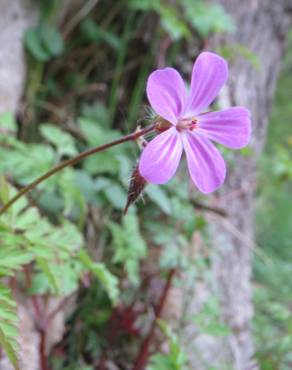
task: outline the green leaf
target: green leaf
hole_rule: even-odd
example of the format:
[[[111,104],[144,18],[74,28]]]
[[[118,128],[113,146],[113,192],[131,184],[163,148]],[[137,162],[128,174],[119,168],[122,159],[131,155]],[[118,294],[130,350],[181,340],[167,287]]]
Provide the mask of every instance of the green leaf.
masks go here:
[[[103,128],[99,123],[91,119],[83,117],[81,117],[78,121],[81,129],[90,145],[95,146],[100,145],[118,138],[121,134],[117,131],[115,131]],[[115,150],[115,148],[112,148],[111,151]]]
[[[14,116],[11,112],[5,112],[0,114],[0,128],[11,132],[14,133],[17,131],[17,125],[16,120]]]
[[[34,57],[38,60],[44,62],[50,59],[50,55],[43,45],[40,37],[40,33],[38,28],[29,28],[26,32],[24,37],[25,45],[28,50],[31,54]]]
[[[74,174],[75,179],[74,184],[75,188],[77,186],[85,198],[89,201],[90,201],[94,200],[97,189],[96,188],[96,183],[92,177],[86,172],[82,170],[76,170],[75,169]]]
[[[15,203],[11,206],[7,212],[6,212],[0,217],[6,225],[7,228],[10,229],[10,225],[14,223],[18,214],[26,207],[28,203],[25,197],[22,197]],[[2,178],[1,191],[0,193],[3,198],[0,200],[5,201],[5,199],[9,199],[15,196],[17,192],[12,186],[8,184],[4,178]]]
[[[92,156],[88,158],[84,161],[84,167],[86,171],[93,175],[101,174],[104,173],[115,175],[118,173],[119,169],[119,163],[118,159],[113,154],[114,147],[113,149],[106,152],[97,153],[97,154]]]
[[[94,42],[98,44],[101,42],[105,42],[106,43],[115,50],[118,50],[120,47],[120,39],[113,32],[107,31],[101,28],[93,19],[89,18],[86,18],[81,24],[81,30],[84,35],[85,36],[92,42]]]
[[[19,370],[17,354],[14,347],[5,335],[1,328],[1,324],[0,326],[0,343],[14,367],[14,369]]]
[[[33,259],[34,255],[30,252],[24,251],[21,253],[19,249],[5,248],[5,245],[2,245],[2,247],[0,250],[0,276],[3,275],[13,275],[15,269],[19,269],[24,265],[30,263]],[[11,241],[12,241],[13,244],[13,238]]]
[[[160,20],[162,28],[167,32],[174,41],[184,38],[191,37],[191,31],[188,26],[186,21],[182,15],[181,9],[175,5],[170,5],[166,4],[160,0],[130,0],[130,6],[135,9],[149,12],[150,11],[154,11],[160,16]]]
[[[185,21],[179,18],[177,10],[171,7],[165,7],[164,4],[160,10],[161,20],[161,22],[162,26],[174,41],[184,38],[188,38],[191,37],[191,32]]]
[[[17,354],[19,350],[19,347],[16,339],[19,335],[18,328],[18,319],[16,311],[16,304],[13,300],[9,291],[9,290],[2,285],[0,285],[0,344],[3,348],[11,362],[16,370],[20,370],[18,362]]]
[[[144,241],[140,233],[139,228],[138,219],[135,214],[127,214],[123,219],[123,224],[121,225],[111,222],[109,225],[112,235],[113,239],[114,259],[113,259],[115,263],[120,263],[124,264],[128,277],[131,283],[135,285],[139,284],[139,263],[142,258],[146,257],[147,251],[146,243]]]
[[[48,261],[43,258],[38,258],[37,261],[38,264],[41,269],[42,269],[51,285],[52,286],[55,293],[57,294],[61,294],[61,291],[58,280],[56,278],[54,273],[51,268],[51,267],[48,262]]]
[[[26,144],[16,149],[7,151],[7,150],[0,152],[0,170],[9,171],[14,178],[20,183],[24,185],[33,181],[37,177],[46,172],[54,165],[56,155],[52,148],[48,145],[36,144]],[[41,188],[55,181],[55,179],[51,179],[50,181],[40,185]]]
[[[145,191],[151,200],[158,205],[161,210],[168,215],[170,215],[172,210],[170,199],[168,197],[166,192],[160,187],[156,185],[150,184],[145,189]]]
[[[54,125],[50,124],[42,124],[40,129],[43,136],[51,143],[56,147],[58,152],[59,156],[65,155],[72,156],[76,155],[78,153],[75,145],[74,140],[71,135],[62,131],[61,129]]]
[[[161,2],[158,0],[129,0],[129,6],[136,10],[148,11],[155,10],[158,2],[159,3]]]
[[[7,203],[9,200],[9,187],[7,182],[4,176],[1,175],[0,178],[0,199],[3,204]]]
[[[100,262],[96,262],[92,261],[90,257],[83,248],[79,253],[79,258],[83,265],[97,277],[100,281],[104,287],[110,298],[113,304],[116,304],[119,296],[118,280],[107,268],[104,264]]]
[[[57,294],[67,296],[71,294],[77,290],[79,285],[79,281],[80,277],[84,270],[76,256],[66,260],[52,262],[48,265],[49,269],[45,266],[41,265],[42,270],[34,274],[32,282],[32,287],[28,290],[32,294]]]
[[[85,160],[84,165],[85,168],[89,173],[94,174],[106,173],[117,174],[119,170],[119,163],[118,159],[117,159],[121,152],[121,148],[114,147],[104,152],[98,153],[96,155],[92,156]],[[119,137],[119,131],[107,130],[105,129],[95,121],[84,117],[79,119],[79,122],[81,129],[85,136],[90,146],[97,146],[111,141]]]
[[[23,265],[27,264],[35,259],[38,261],[38,265],[42,268],[55,292],[60,292],[62,285],[57,281],[61,281],[55,273],[54,268],[58,269],[59,266],[66,265],[77,252],[82,245],[82,236],[77,227],[68,221],[62,221],[62,224],[58,226],[51,225],[45,218],[40,216],[37,208],[29,208],[25,210],[21,207],[16,210],[13,209],[12,217],[8,218],[3,216],[3,220],[0,224],[1,231],[0,236],[1,247],[0,252],[0,274],[13,275],[16,269],[21,269]],[[76,276],[78,276],[78,271],[76,271]]]
[[[33,57],[34,56],[37,60],[44,62],[47,61],[52,57],[59,55],[63,52],[64,48],[64,44],[60,33],[56,27],[45,23],[34,28],[30,28],[26,31],[25,36],[25,43],[26,47]]]
[[[45,50],[47,51],[50,56],[57,56],[61,54],[63,52],[64,48],[64,43],[61,35],[58,29],[54,26],[46,24],[42,24],[40,31],[41,40]]]
[[[255,70],[260,71],[262,67],[262,64],[260,60],[257,55],[248,48],[242,44],[238,43],[233,43],[235,44],[231,44],[220,46],[218,48],[218,53],[227,59],[231,60],[235,56],[239,55],[239,56],[244,58],[245,59],[252,65]]]
[[[123,210],[127,201],[127,194],[123,187],[116,183],[110,182],[109,186],[105,187],[103,191],[107,199],[112,205],[115,209]]]
[[[107,108],[104,104],[100,103],[91,104],[93,103],[89,104],[85,104],[82,108],[82,117],[86,119],[86,120],[90,120],[92,123],[96,122],[100,125],[105,128],[109,128],[110,119],[109,112]]]
[[[163,333],[166,337],[168,341],[169,348],[167,353],[161,354],[157,353],[150,357],[150,364],[147,368],[147,370],[186,370],[186,367],[188,360],[187,356],[180,344],[177,337],[169,326],[163,321],[159,319],[159,326]]]
[[[202,37],[206,37],[212,32],[233,32],[235,28],[234,24],[230,16],[227,14],[222,6],[218,4],[211,4],[200,1],[186,0],[182,1],[184,7],[185,13],[185,17],[194,28],[200,33]]]
[[[230,335],[230,328],[222,321],[221,316],[221,310],[218,299],[215,297],[213,297],[208,299],[204,304],[201,310],[195,315],[191,319],[195,324],[197,328],[201,333],[205,333],[213,336],[218,337]]]

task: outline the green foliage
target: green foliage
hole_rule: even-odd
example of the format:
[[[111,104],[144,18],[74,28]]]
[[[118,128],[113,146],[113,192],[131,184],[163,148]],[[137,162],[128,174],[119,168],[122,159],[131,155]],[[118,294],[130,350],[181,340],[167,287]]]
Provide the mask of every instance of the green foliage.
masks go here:
[[[81,250],[79,254],[79,258],[80,260],[86,268],[94,274],[100,281],[104,287],[113,303],[117,303],[117,301],[119,294],[118,283],[118,279],[112,274],[109,271],[103,263],[101,263],[93,262],[92,260],[86,252],[85,250]]]
[[[104,42],[105,43],[115,50],[119,50],[121,46],[119,37],[112,32],[104,30],[91,18],[86,18],[82,23],[80,28],[81,30],[81,34],[85,37],[98,45]]]
[[[25,144],[9,136],[7,137],[1,137],[1,142],[7,141],[11,149],[8,151],[4,145],[1,146],[0,151],[0,171],[3,173],[8,172],[21,184],[25,185],[31,182],[39,175],[49,170],[54,164],[56,157],[54,152],[50,146],[42,144]]]
[[[147,368],[147,370],[186,370],[187,360],[187,356],[180,344],[177,337],[168,325],[164,321],[160,320],[159,325],[163,333],[167,339],[169,348],[167,353],[160,353],[152,355],[150,359],[150,364]]]
[[[24,41],[26,47],[31,56],[38,62],[45,62],[49,60],[54,57],[59,56],[64,50],[64,43],[60,32],[57,26],[58,20],[57,18],[58,12],[61,8],[59,3],[55,0],[49,2],[45,0],[40,8],[41,14],[39,23],[36,27],[32,27],[27,30],[25,34]]]
[[[257,353],[256,355],[264,370],[271,370],[276,368],[280,368],[286,370],[290,369],[291,359],[292,337],[292,326],[291,311],[289,305],[292,292],[292,286],[290,283],[291,267],[291,263],[280,261],[273,262],[271,267],[257,261],[256,267],[257,277],[261,283],[254,292],[254,298],[256,313],[254,323],[254,330],[257,348]]]
[[[234,29],[234,25],[231,19],[220,5],[216,4],[207,4],[200,0],[184,0],[172,5],[166,3],[162,0],[157,1],[153,0],[130,0],[130,5],[132,8],[146,12],[153,11],[159,15],[162,27],[169,35],[174,40],[178,40],[184,38],[188,39],[192,37],[192,29],[194,29],[203,37],[207,37],[212,32],[232,32]]]
[[[82,272],[86,271],[90,271],[101,281],[112,300],[116,303],[118,295],[117,280],[107,269],[102,263],[96,263],[91,260],[84,250],[80,250],[83,242],[81,234],[73,224],[65,220],[63,220],[61,225],[56,227],[49,223],[46,219],[41,217],[40,214],[36,208],[27,208],[27,201],[23,198],[20,202],[12,207],[9,214],[2,216],[2,220],[0,224],[1,232],[0,236],[2,248],[1,249],[0,276],[9,276],[14,275],[15,270],[20,269],[25,265],[35,261],[40,271],[36,273],[31,291],[35,294],[43,294],[48,290],[54,293],[66,295],[70,294],[78,288],[78,280]],[[9,191],[8,187],[2,180],[1,195],[3,200],[9,199],[9,193],[13,195],[15,190]]]
[[[191,32],[189,28],[184,21],[179,18],[176,10],[172,7],[167,7],[161,4],[158,8],[156,5],[156,10],[160,16],[161,22],[161,24],[165,31],[169,34],[173,41],[174,40],[178,40],[184,38],[190,38],[191,36]]]
[[[37,60],[41,62],[47,61],[53,57],[60,55],[64,51],[64,46],[62,38],[57,28],[48,24],[44,24],[27,30],[25,36],[25,43],[26,47],[32,56]]]
[[[124,217],[122,221],[122,225],[115,223],[111,222],[109,225],[113,238],[113,243],[114,253],[113,262],[123,264],[127,273],[129,279],[131,283],[137,285],[139,282],[139,263],[146,255],[147,251],[145,242],[142,237],[139,230],[138,219],[135,214],[131,213]]]
[[[148,196],[162,211],[168,215],[170,215],[172,210],[171,206],[171,202],[169,198],[165,192],[162,188],[156,185],[151,184],[146,187],[145,192]]]
[[[107,173],[116,174],[119,168],[119,160],[118,162],[119,149],[113,148],[108,151],[103,152],[96,156],[90,157],[85,160],[85,168],[90,174],[94,175],[103,173]],[[115,139],[119,136],[119,132],[103,128],[102,125],[96,123],[94,120],[86,118],[80,118],[79,123],[80,127],[86,138],[90,146],[97,146]]]
[[[18,319],[16,311],[16,304],[12,298],[10,293],[8,289],[1,284],[0,285],[0,345],[2,346],[14,367],[17,370],[19,369],[18,364],[18,360],[17,355],[19,347],[17,341],[17,337],[19,336],[18,329]]]
[[[154,202],[155,206],[153,206],[145,216],[145,227],[148,233],[155,244],[161,248],[162,255],[159,262],[162,269],[167,269],[175,267],[186,270],[194,268],[194,260],[188,257],[187,249],[194,231],[199,227],[200,218],[197,218],[189,197],[187,187],[188,183],[181,183],[179,178],[173,180],[163,188],[158,188],[152,185],[146,188],[145,192],[149,198]],[[161,212],[164,213],[165,222],[157,222],[157,217],[161,218]]]
[[[0,115],[0,124],[1,130],[3,130],[5,132],[15,133],[17,129],[17,126],[15,118],[12,113],[6,112],[1,114]]]
[[[192,319],[196,327],[199,332],[204,333],[216,337],[226,336],[231,334],[231,329],[222,321],[221,316],[221,312],[218,300],[214,297],[213,297],[206,301],[199,313],[196,314]]]
[[[144,313],[152,310],[147,282],[140,268],[148,255],[148,246],[158,257],[152,260],[151,272],[157,275],[169,268],[183,270],[188,285],[193,285],[200,273],[208,271],[208,256],[194,256],[188,249],[195,230],[204,234],[205,216],[196,214],[192,201],[196,194],[190,194],[187,181],[179,175],[169,184],[162,187],[151,185],[145,188],[145,203],[137,202],[126,217],[122,217],[122,211],[126,202],[128,182],[139,151],[132,142],[98,154],[59,174],[40,186],[26,199],[21,200],[0,220],[0,277],[6,282],[10,276],[20,284],[23,279],[23,269],[29,270],[32,276],[31,286],[24,286],[26,296],[37,295],[41,301],[51,295],[59,294],[65,297],[78,292],[76,308],[68,320],[66,333],[59,346],[61,355],[50,354],[53,370],[90,370],[100,365],[105,356],[114,367],[127,368],[136,355],[141,338],[148,323]],[[100,1],[94,10],[84,17],[64,42],[62,38],[63,30],[59,25],[60,1],[44,0],[41,5],[41,18],[37,26],[28,30],[25,36],[25,45],[29,55],[29,77],[24,101],[25,113],[20,112],[17,123],[10,113],[0,115],[0,171],[16,186],[24,186],[65,158],[92,147],[112,140],[136,127],[135,120],[144,116],[144,90],[148,73],[156,66],[158,57],[170,65],[179,63],[190,41],[197,48],[213,32],[233,32],[234,25],[221,6],[198,0],[187,0],[168,2],[161,0]],[[256,277],[265,288],[256,293],[256,327],[259,359],[267,366],[266,355],[271,350],[287,366],[290,324],[285,296],[291,291],[287,288],[289,265],[280,260],[273,271],[256,264]],[[0,344],[16,365],[17,319],[14,302],[7,288],[0,286],[0,321]],[[150,370],[174,369],[182,370],[187,368],[186,347],[179,335],[175,334],[162,322],[161,328],[168,341],[168,353],[154,353],[148,366]],[[190,322],[194,322],[199,332],[221,337],[230,333],[220,318],[218,300],[210,299],[196,317],[185,317]],[[272,163],[275,168],[272,172],[280,183],[291,176],[289,151],[280,147]],[[221,51],[231,59],[235,56],[245,57],[255,68],[261,68],[257,57],[242,45],[229,45]],[[269,248],[273,249],[279,234],[262,222],[259,237],[269,242]],[[269,220],[280,229],[285,202],[285,196]],[[281,245],[289,244],[289,214],[286,210],[284,226],[281,230]],[[16,191],[4,181],[0,184],[2,201],[6,202]],[[263,203],[267,206],[276,200],[266,193]],[[270,340],[271,332],[274,337],[281,336],[280,345]],[[280,256],[288,259],[290,255],[287,248]],[[289,122],[288,112],[278,120]],[[136,306],[143,307],[142,314],[135,312]],[[260,342],[269,342],[272,346],[263,346]],[[264,208],[263,215],[272,212]],[[279,296],[269,295],[277,290]],[[165,51],[164,44],[171,41]],[[289,328],[283,329],[287,321]],[[286,107],[291,106],[286,99]]]
[[[64,220],[60,226],[54,226],[41,216],[39,212],[36,208],[27,208],[28,202],[24,198],[19,203],[12,207],[8,214],[2,216],[0,225],[1,229],[1,252],[0,275],[5,276],[13,276],[16,270],[20,270],[23,266],[35,261],[38,267],[47,279],[49,289],[56,293],[62,293],[69,294],[63,290],[63,284],[66,280],[65,275],[65,270],[63,264],[71,263],[71,259],[75,256],[78,250],[82,245],[82,236],[74,225]],[[15,195],[15,190],[11,189],[7,194]],[[59,264],[57,261],[63,261]]]
[[[202,1],[183,0],[182,3],[184,7],[185,16],[188,21],[199,33],[203,37],[207,37],[210,33],[219,32],[233,32],[235,28],[234,24],[231,18],[225,11],[221,5],[217,4],[209,4]]]
[[[73,156],[77,154],[77,150],[73,139],[72,136],[64,132],[60,129],[54,125],[48,124],[42,124],[40,130],[44,138],[48,140],[48,142],[49,142],[54,145],[57,150],[57,154],[61,157],[64,155]]]
[[[22,198],[5,214],[0,219],[0,239],[1,243],[0,258],[0,277],[15,276],[17,270],[22,271],[23,267],[35,263],[35,273],[32,280],[32,285],[29,290],[31,294],[61,294],[66,296],[77,290],[80,277],[86,272],[90,272],[97,277],[113,302],[117,303],[118,293],[118,281],[109,271],[103,263],[93,262],[84,250],[80,249],[83,243],[82,236],[74,224],[62,219],[59,226],[53,225],[45,218],[41,216],[37,208],[29,207],[26,199]],[[0,286],[0,342],[13,364],[17,367],[17,344],[16,340],[18,333],[16,324],[17,320],[15,309],[15,304],[4,287]],[[0,196],[2,203],[6,203],[17,191],[8,185],[2,177],[0,189]]]
[[[232,44],[231,44],[220,46],[219,46],[217,50],[219,54],[228,59],[231,60],[237,56],[241,57],[248,61],[253,67],[253,68],[259,72],[260,72],[262,65],[256,53],[252,51],[248,48],[242,44],[236,43]]]
[[[291,272],[292,208],[291,196],[292,172],[291,130],[290,123],[292,115],[291,104],[291,68],[292,64],[291,41],[290,42],[290,49],[284,61],[282,73],[280,77],[277,89],[270,123],[265,154],[260,162],[261,168],[257,204],[257,243],[261,245],[268,258],[268,262],[264,263],[256,258],[254,262],[254,273],[257,285],[254,294],[255,311],[254,332],[257,351],[256,356],[263,370],[269,370],[276,369],[287,370],[291,368],[292,354],[291,350],[292,345],[291,297],[292,293]]]

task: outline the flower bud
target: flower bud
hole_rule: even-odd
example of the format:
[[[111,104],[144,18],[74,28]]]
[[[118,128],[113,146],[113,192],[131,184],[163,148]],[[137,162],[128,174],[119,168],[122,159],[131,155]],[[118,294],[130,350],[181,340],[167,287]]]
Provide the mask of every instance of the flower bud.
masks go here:
[[[129,187],[128,194],[127,202],[124,210],[124,214],[126,214],[130,205],[134,203],[138,198],[141,194],[147,182],[141,175],[138,168],[138,165],[136,165],[132,173],[132,174]]]

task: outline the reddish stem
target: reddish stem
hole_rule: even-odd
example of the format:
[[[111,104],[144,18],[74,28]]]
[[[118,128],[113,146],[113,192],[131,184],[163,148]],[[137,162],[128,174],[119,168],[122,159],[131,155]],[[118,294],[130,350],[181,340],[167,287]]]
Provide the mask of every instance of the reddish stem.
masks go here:
[[[31,298],[32,303],[35,313],[37,320],[41,320],[42,314],[38,299],[39,298],[35,295],[32,295]],[[23,267],[23,269],[25,276],[27,287],[27,288],[31,288],[32,285],[31,274],[30,266],[27,266],[27,265]]]
[[[36,327],[39,333],[40,337],[39,349],[40,361],[40,370],[50,370],[48,362],[48,358],[46,354],[46,340],[47,324],[47,320],[43,319],[43,313],[41,309],[39,304],[38,297],[34,295],[31,298],[32,303],[35,313],[35,317]],[[30,266],[24,266],[23,268],[25,276],[27,287],[30,288],[32,284],[31,273]]]
[[[46,328],[40,328],[39,332],[40,334],[39,352],[40,356],[40,362],[41,370],[50,370],[50,368],[48,362],[48,358],[46,352]]]
[[[64,308],[65,308],[75,294],[75,292],[68,296],[63,299],[62,300],[52,312],[50,313],[49,314],[46,320],[46,325],[49,325],[51,320]]]
[[[176,271],[175,269],[171,269],[168,274],[166,283],[163,290],[157,307],[155,313],[155,317],[153,321],[150,329],[141,347],[135,362],[132,370],[143,370],[146,365],[148,360],[150,347],[153,341],[155,335],[155,331],[157,324],[158,319],[160,318],[164,307],[169,290],[172,284],[172,281]]]

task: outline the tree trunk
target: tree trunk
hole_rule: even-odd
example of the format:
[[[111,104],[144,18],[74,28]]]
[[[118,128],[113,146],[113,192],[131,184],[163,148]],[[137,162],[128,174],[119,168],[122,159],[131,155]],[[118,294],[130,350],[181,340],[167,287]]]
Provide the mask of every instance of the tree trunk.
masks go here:
[[[5,0],[0,0],[0,29],[1,27],[0,40],[1,47],[0,54],[0,113],[7,112],[15,113],[19,106],[19,102],[23,92],[23,87],[25,79],[25,60],[23,42],[23,38],[25,30],[37,21],[38,12],[37,8],[32,0],[13,0],[9,1]]]
[[[251,261],[254,235],[254,195],[256,176],[256,163],[262,152],[265,141],[269,113],[286,41],[288,30],[292,23],[291,10],[292,5],[291,1],[277,0],[221,0],[220,2],[236,24],[236,32],[223,37],[215,36],[210,42],[210,47],[206,49],[216,49],[223,45],[234,49],[233,58],[230,62],[230,74],[228,86],[222,93],[219,99],[219,103],[222,108],[237,105],[245,106],[251,111],[253,132],[251,144],[251,155],[243,156],[238,152],[234,154],[232,163],[229,163],[229,171],[226,182],[220,193],[217,205],[225,209],[227,213],[227,218],[210,216],[210,232],[212,237],[213,251],[211,264],[214,284],[211,288],[219,295],[224,319],[231,329],[232,334],[223,338],[214,340],[198,337],[196,343],[201,349],[202,354],[208,364],[212,364],[217,369],[223,369],[226,365],[238,370],[247,370],[257,368],[255,362],[252,358],[254,351],[250,325],[252,317]],[[239,44],[250,50],[256,57],[259,63],[258,68],[236,51]],[[201,361],[199,365],[196,354],[193,359],[194,369],[205,369]]]

